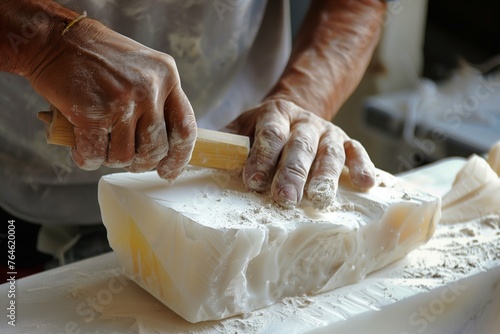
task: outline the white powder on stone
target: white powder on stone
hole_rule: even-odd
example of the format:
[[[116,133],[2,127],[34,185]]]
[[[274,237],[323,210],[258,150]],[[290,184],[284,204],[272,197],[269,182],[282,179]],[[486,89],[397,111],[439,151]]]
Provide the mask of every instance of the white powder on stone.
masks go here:
[[[450,224],[440,224],[431,240],[410,255],[411,263],[405,266],[404,278],[437,278],[443,283],[456,280],[485,270],[485,264],[491,266],[500,264],[500,215],[482,217],[470,222]]]

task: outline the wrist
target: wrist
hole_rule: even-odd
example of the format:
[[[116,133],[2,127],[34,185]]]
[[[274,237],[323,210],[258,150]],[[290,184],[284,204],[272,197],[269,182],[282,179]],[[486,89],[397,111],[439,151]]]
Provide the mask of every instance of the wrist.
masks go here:
[[[0,43],[0,48],[3,60],[0,66],[0,70],[7,71],[19,74],[23,76],[29,76],[57,45],[62,37],[62,32],[69,22],[79,15],[79,14],[60,5],[53,1],[49,0],[29,1],[31,0],[4,0],[0,7],[1,18],[0,31],[6,38]]]
[[[301,74],[294,75],[287,72],[277,83],[264,99],[264,102],[280,100],[292,103],[304,110],[312,113],[326,120],[331,120],[334,114],[331,109],[327,108],[321,95],[323,90],[321,87],[315,87],[314,83],[306,82],[306,79],[301,78]],[[336,99],[333,95],[329,100],[330,104]]]
[[[313,1],[309,12],[297,37],[293,51],[288,64],[279,81],[267,96],[271,98],[280,97],[288,100],[326,120],[331,120],[359,83],[369,62],[379,38],[386,6],[385,1],[375,0],[361,0],[357,1],[343,0],[336,1]]]

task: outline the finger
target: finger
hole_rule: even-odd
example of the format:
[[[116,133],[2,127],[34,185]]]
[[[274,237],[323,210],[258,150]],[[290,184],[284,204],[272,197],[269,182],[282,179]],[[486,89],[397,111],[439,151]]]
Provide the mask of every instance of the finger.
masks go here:
[[[301,201],[304,188],[311,166],[315,158],[317,152],[319,140],[319,134],[315,131],[311,131],[311,128],[302,123],[298,123],[293,126],[290,137],[285,147],[277,170],[275,175],[271,189],[273,199],[282,206],[287,207],[292,207],[296,205]]]
[[[116,114],[117,120],[115,120],[110,133],[108,147],[107,158],[104,164],[105,165],[112,168],[122,168],[130,166],[133,163],[135,154],[135,131],[137,122],[137,118],[135,115],[135,105],[133,104],[119,108]]]
[[[346,153],[346,165],[349,169],[349,173],[352,184],[359,189],[368,189],[374,186],[376,181],[375,174],[375,168],[368,154],[362,145],[356,140],[349,139],[344,144],[344,149]]]
[[[325,210],[333,206],[337,194],[339,178],[345,163],[345,152],[342,144],[345,138],[344,134],[337,131],[326,131],[321,137],[316,158],[311,169],[311,175],[307,187],[307,196],[312,203],[314,208],[321,210]]]
[[[135,155],[132,164],[128,167],[126,169],[131,172],[142,172],[154,169],[167,153],[169,148],[165,123],[163,117],[163,113],[159,110],[153,111],[154,106],[150,106],[151,109],[143,113],[138,120],[135,132]]]
[[[73,160],[78,167],[85,170],[96,170],[105,162],[107,155],[109,135],[109,127],[104,122],[100,116],[100,113],[93,111],[93,119],[89,119],[82,122],[86,127],[79,127],[75,126],[74,130],[76,146],[72,148],[71,153]]]
[[[243,171],[243,178],[244,182],[249,189],[255,191],[263,191],[268,188],[272,177],[273,177],[276,165],[290,133],[290,121],[286,114],[278,112],[263,112],[263,116],[257,122],[255,129],[255,135],[254,142],[249,153],[249,156]],[[273,104],[267,104],[261,108],[278,108]]]
[[[193,110],[189,101],[179,85],[176,85],[172,90],[167,99],[164,110],[164,115],[167,125],[169,150],[165,158],[159,164],[157,168],[158,175],[167,180],[174,180],[184,169],[190,160],[197,134],[197,128],[195,116]]]

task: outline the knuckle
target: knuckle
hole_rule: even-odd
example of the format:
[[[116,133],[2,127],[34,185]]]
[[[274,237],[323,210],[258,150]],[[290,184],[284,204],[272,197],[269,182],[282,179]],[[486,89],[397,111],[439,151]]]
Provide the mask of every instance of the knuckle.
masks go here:
[[[363,146],[360,142],[356,140],[351,139],[347,141],[346,140],[345,145],[344,143],[345,147],[353,150],[358,151],[356,152],[364,151],[364,147]]]
[[[136,137],[136,159],[141,159],[145,163],[150,163],[153,161],[159,161],[167,154],[169,146],[166,132],[165,123],[159,120],[148,123],[143,127],[140,128]]]
[[[180,83],[180,79],[175,59],[170,55],[165,53],[159,52],[155,52],[151,57],[153,64],[153,69],[155,70],[150,72],[150,78],[159,85],[163,85],[174,86]]]
[[[170,55],[165,53],[160,53],[159,58],[161,63],[168,69],[170,73],[177,73],[177,67],[175,59]]]
[[[168,145],[160,144],[156,145],[152,144],[153,145],[142,145],[140,146],[136,155],[136,160],[140,160],[141,163],[148,164],[161,160],[168,152]]]
[[[100,157],[92,156],[85,156],[78,148],[78,144],[76,148],[72,150],[72,157],[74,162],[76,166],[83,170],[90,171],[97,170],[101,165],[103,159],[98,158]]]
[[[190,114],[191,115],[186,115],[182,123],[181,128],[181,135],[183,139],[183,140],[192,141],[194,142],[196,138],[197,132],[197,124],[195,116]]]
[[[313,146],[312,139],[305,137],[300,137],[302,138],[297,138],[290,142],[289,144],[291,149],[299,152],[303,152],[309,156],[315,156],[317,151],[317,147]]]
[[[277,144],[283,144],[287,139],[287,134],[281,127],[277,126],[267,126],[259,130],[258,137],[262,137],[269,141],[269,142]]]
[[[83,158],[100,157],[105,156],[108,146],[108,134],[107,130],[103,129],[95,128],[88,129],[76,128],[75,130],[76,138],[77,136],[76,143],[77,149],[79,153]]]
[[[129,172],[142,172],[150,170],[157,166],[159,162],[164,156],[164,151],[150,147],[145,147],[135,154],[132,161],[126,168]]]
[[[147,57],[148,57],[162,64],[167,66],[171,66],[175,67],[176,65],[175,60],[171,55],[164,52],[162,52],[154,50],[147,50],[146,52],[145,50]]]
[[[291,108],[292,107],[292,103],[288,101],[281,99],[274,101],[274,104],[277,109],[281,111],[284,111]]]
[[[287,114],[292,110],[298,108],[296,104],[290,101],[282,99],[275,99],[277,100],[272,100],[272,102],[275,108],[282,113]]]
[[[175,58],[170,55],[165,53],[161,53],[163,62],[173,68],[177,68]]]
[[[341,141],[343,142],[349,139],[350,139],[346,133],[338,126],[329,121],[322,120],[322,123],[324,127],[324,131],[331,140]]]
[[[108,157],[104,163],[105,166],[113,168],[124,168],[132,164],[134,160],[134,154],[131,152],[120,152],[113,154],[108,150]]]
[[[168,180],[172,180],[176,178],[183,170],[183,166],[179,167],[179,166],[172,165],[172,161],[168,159],[167,159],[160,162],[157,167],[156,170],[159,176],[163,179]]]
[[[168,145],[162,144],[144,144],[139,146],[135,155],[134,159],[134,163],[140,165],[150,165],[156,163],[165,157],[168,152]]]
[[[279,100],[275,100],[273,101],[271,106],[270,107],[276,112],[284,119],[288,120],[288,122],[292,123],[294,119],[296,120],[298,116],[302,114],[302,109],[294,103],[286,100],[280,99]],[[309,113],[304,113],[304,114],[308,114]]]
[[[299,179],[299,180],[304,182],[307,178],[308,174],[308,169],[301,161],[297,161],[295,162],[286,164],[284,167],[287,174],[292,175]]]
[[[326,156],[334,158],[345,158],[345,151],[343,147],[335,143],[331,143],[333,144],[326,144],[321,147],[321,153]]]

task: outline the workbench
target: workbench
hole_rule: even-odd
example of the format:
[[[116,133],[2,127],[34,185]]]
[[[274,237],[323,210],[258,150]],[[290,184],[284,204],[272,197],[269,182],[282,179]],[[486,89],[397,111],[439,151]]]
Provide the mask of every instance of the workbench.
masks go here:
[[[0,333],[226,333],[302,333],[306,332],[373,333],[479,333],[494,334],[500,332],[500,249],[483,263],[476,263],[475,269],[463,273],[452,280],[442,276],[426,275],[411,277],[405,272],[412,262],[426,260],[433,248],[423,246],[403,259],[369,276],[364,280],[320,295],[289,298],[266,308],[220,321],[214,321],[192,324],[182,319],[122,274],[114,253],[109,253],[27,277],[15,282],[16,327],[8,326],[4,313],[0,328]],[[421,189],[440,195],[446,193],[451,186],[454,176],[464,163],[463,158],[451,158],[404,174],[399,177]],[[9,284],[2,284],[0,289],[2,312],[7,313]],[[421,314],[421,309],[431,309],[431,314]],[[429,266],[435,266],[430,260]]]

